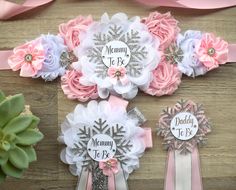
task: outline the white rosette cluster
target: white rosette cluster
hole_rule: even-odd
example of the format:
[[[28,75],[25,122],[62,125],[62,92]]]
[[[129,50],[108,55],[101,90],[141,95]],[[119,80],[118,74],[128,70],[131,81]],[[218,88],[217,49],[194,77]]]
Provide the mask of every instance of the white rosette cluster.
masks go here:
[[[47,35],[42,35],[39,37],[41,40],[41,42],[45,52],[45,57],[41,70],[40,69],[35,77],[41,77],[46,81],[51,81],[55,79],[59,76],[61,76],[65,74],[67,65],[61,65],[60,60],[60,58],[63,52],[66,52],[67,50],[66,46],[64,44],[63,39],[59,36],[49,34]]]
[[[157,66],[160,60],[160,55],[158,51],[159,45],[159,41],[153,38],[144,24],[140,22],[140,17],[134,17],[129,19],[126,14],[120,13],[114,15],[110,19],[106,12],[101,18],[101,22],[95,22],[89,27],[88,31],[80,36],[81,42],[79,47],[75,50],[75,54],[80,58],[79,62],[73,64],[75,68],[82,71],[83,75],[80,81],[83,85],[97,85],[100,98],[107,98],[109,94],[122,95],[123,98],[131,99],[136,96],[138,89],[145,90],[153,79],[152,72]],[[130,60],[126,67],[126,82],[117,81],[116,84],[107,73],[108,69],[101,59],[102,46],[113,41],[120,41],[126,44],[129,48],[131,55]],[[96,40],[95,37],[100,38],[101,41]],[[95,54],[91,55],[92,50]],[[102,72],[99,75],[98,72]]]
[[[192,76],[193,77],[201,75],[204,75],[207,71],[207,70],[204,66],[199,60],[196,54],[196,50],[197,46],[200,42],[202,38],[202,32],[198,31],[191,30],[187,30],[183,35],[181,34],[178,35],[177,40],[177,46],[182,50],[183,54],[183,59],[180,60],[182,61],[178,61],[178,68],[180,71],[188,76]]]
[[[90,101],[86,107],[80,104],[76,106],[75,110],[67,115],[65,120],[61,126],[61,136],[57,139],[67,147],[63,149],[61,153],[61,160],[65,163],[70,165],[69,168],[71,173],[76,176],[80,176],[82,170],[84,166],[85,168],[84,162],[88,154],[77,154],[75,150],[77,146],[76,145],[83,140],[79,134],[78,136],[79,131],[84,127],[88,130],[94,128],[94,121],[97,121],[100,117],[104,120],[109,127],[117,123],[124,127],[125,132],[122,140],[124,139],[131,142],[132,146],[129,151],[124,154],[123,160],[126,164],[121,164],[126,178],[128,178],[129,174],[135,169],[139,168],[139,157],[141,157],[146,147],[143,139],[141,138],[144,134],[144,129],[138,126],[138,119],[130,118],[125,110],[126,109],[122,109],[111,107],[108,101],[102,101],[98,103],[97,101]],[[107,131],[103,131],[107,134],[109,129]]]

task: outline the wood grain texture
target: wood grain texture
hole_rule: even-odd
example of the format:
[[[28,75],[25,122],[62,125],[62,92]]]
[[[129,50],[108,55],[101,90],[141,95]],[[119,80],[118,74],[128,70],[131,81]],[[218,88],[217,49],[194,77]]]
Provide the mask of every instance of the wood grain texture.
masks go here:
[[[183,77],[179,90],[173,95],[159,98],[146,95],[140,92],[138,96],[130,102],[129,107],[137,106],[144,114],[148,120],[148,126],[152,128],[153,134],[154,148],[147,151],[140,161],[140,168],[131,175],[128,181],[130,190],[163,190],[165,167],[165,162],[167,153],[161,147],[162,139],[156,136],[155,125],[159,118],[160,113],[163,108],[174,105],[176,101],[182,98],[192,100],[204,104],[207,116],[211,118],[212,126],[212,132],[208,137],[208,145],[200,150],[204,190],[236,190],[236,184],[236,100],[236,63],[231,63],[211,72],[204,76],[194,79]],[[64,119],[67,113],[71,112],[78,102],[68,100],[64,95],[60,87],[59,80],[50,83],[46,83],[41,79],[20,78],[17,73],[9,71],[0,71],[0,88],[7,94],[24,93],[28,105],[30,103],[33,113],[41,118],[40,129],[45,135],[44,140],[37,145],[38,161],[30,165],[30,169],[26,171],[22,180],[17,180],[9,177],[6,182],[0,186],[0,190],[72,190],[76,187],[77,178],[71,175],[68,170],[68,166],[61,163],[59,157],[60,150],[64,147],[57,143],[57,138],[60,124]],[[26,40],[33,39],[43,33],[57,33],[59,24],[75,17],[80,14],[85,15],[92,14],[94,19],[98,19],[105,12],[112,14],[121,11],[126,13],[130,16],[138,15],[145,16],[152,10],[126,0],[57,0],[49,6],[45,6],[20,16],[13,20],[0,22],[0,49],[10,49],[20,44]],[[194,29],[213,32],[232,43],[236,43],[236,8],[214,11],[204,10],[204,11],[176,9],[170,8],[156,8],[162,12],[171,11],[174,16],[180,21],[180,26],[183,31],[187,29]]]

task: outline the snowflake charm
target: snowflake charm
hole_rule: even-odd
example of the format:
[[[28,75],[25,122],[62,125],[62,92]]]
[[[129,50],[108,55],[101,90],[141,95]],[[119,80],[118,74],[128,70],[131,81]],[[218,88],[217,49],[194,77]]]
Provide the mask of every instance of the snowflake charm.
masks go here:
[[[180,150],[180,153],[185,154],[192,152],[193,148],[198,145],[204,145],[206,142],[206,134],[212,131],[208,120],[205,115],[203,107],[199,104],[195,104],[194,102],[181,100],[172,108],[167,107],[163,112],[159,121],[157,128],[158,134],[164,138],[164,147],[167,149],[176,150]]]
[[[131,99],[136,96],[138,89],[145,90],[149,85],[152,79],[152,72],[156,67],[161,59],[158,51],[159,43],[156,39],[153,38],[144,24],[140,22],[139,17],[135,17],[129,20],[125,14],[119,13],[109,18],[107,14],[103,15],[100,22],[96,22],[92,24],[86,33],[82,38],[80,46],[75,52],[80,59],[78,63],[76,63],[83,73],[83,77],[81,79],[81,83],[85,85],[90,84],[97,85],[100,98],[107,98],[110,92],[121,95],[125,98]],[[109,73],[110,68],[115,68],[119,68],[121,67],[125,69],[125,74],[121,77],[112,77]]]

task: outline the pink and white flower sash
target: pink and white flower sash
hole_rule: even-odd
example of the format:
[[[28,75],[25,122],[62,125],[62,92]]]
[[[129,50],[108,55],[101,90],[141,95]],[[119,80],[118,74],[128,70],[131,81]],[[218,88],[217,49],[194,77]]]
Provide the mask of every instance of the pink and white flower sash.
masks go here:
[[[137,17],[129,18],[125,13],[119,13],[110,17],[105,13],[99,21],[94,21],[91,15],[86,17],[80,16],[60,25],[58,35],[42,35],[34,40],[30,41],[11,50],[5,51],[0,51],[0,69],[11,69],[14,71],[20,71],[20,76],[25,77],[42,78],[46,81],[51,81],[60,76],[62,90],[69,99],[75,99],[83,102],[92,99],[100,98],[105,99],[111,94],[120,96],[126,99],[131,99],[135,97],[140,89],[150,95],[157,96],[170,95],[174,93],[180,85],[182,74],[192,77],[206,74],[207,72],[217,68],[221,65],[231,62],[236,62],[236,44],[230,44],[212,33],[190,30],[180,33],[178,22],[169,12],[164,14],[157,12],[152,12],[148,17],[144,18]]]

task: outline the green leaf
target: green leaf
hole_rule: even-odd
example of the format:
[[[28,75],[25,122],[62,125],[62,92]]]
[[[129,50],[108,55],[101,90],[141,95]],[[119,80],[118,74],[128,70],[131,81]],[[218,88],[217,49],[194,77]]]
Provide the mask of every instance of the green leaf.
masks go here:
[[[14,150],[13,148],[9,153],[9,160],[13,166],[17,167],[15,168],[25,169],[29,167],[29,162],[28,157],[25,151],[20,148],[16,146]]]
[[[8,160],[8,153],[6,151],[2,150],[0,150],[0,165],[1,165],[5,164]]]
[[[38,124],[39,124],[40,120],[38,117],[34,116],[32,122],[28,128],[34,129],[37,128]]]
[[[6,98],[4,93],[0,90],[0,103]]]
[[[21,133],[17,134],[16,140],[16,144],[25,145],[32,145],[38,142],[43,139],[44,135],[39,131],[35,129],[27,129],[27,130]]]
[[[20,169],[19,169],[15,167],[9,162],[7,162],[7,163],[1,166],[2,171],[7,175],[10,176],[17,178],[20,178],[22,175],[24,170]]]
[[[5,180],[6,176],[4,173],[1,169],[0,167],[0,184]]]
[[[32,162],[37,160],[37,156],[35,151],[33,147],[31,146],[18,146],[25,151],[28,157],[29,162]]]
[[[32,122],[34,116],[30,115],[20,115],[18,116],[13,119],[3,128],[3,132],[11,134],[9,133],[18,133],[24,130],[29,127]]]
[[[0,128],[2,127],[9,121],[13,118],[20,114],[24,109],[24,98],[22,94],[18,94],[13,96],[8,97],[0,103]]]

